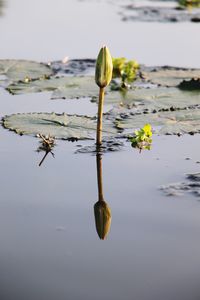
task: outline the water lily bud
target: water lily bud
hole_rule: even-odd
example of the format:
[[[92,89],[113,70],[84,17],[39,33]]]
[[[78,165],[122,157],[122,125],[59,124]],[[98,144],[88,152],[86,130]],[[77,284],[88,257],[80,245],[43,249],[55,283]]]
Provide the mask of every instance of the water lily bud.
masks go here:
[[[103,88],[107,86],[110,82],[112,78],[112,74],[113,68],[112,58],[108,48],[105,46],[103,47],[102,47],[100,51],[96,61],[95,80],[97,85],[101,88]]]
[[[95,203],[94,208],[95,220],[96,228],[99,238],[103,240],[105,239],[109,232],[111,223],[111,211],[108,205],[105,201],[97,201],[99,202]]]

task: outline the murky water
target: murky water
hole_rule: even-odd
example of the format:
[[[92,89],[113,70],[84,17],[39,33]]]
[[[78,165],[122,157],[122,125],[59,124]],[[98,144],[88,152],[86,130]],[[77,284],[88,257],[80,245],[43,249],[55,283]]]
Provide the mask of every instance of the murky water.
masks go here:
[[[89,154],[74,154],[80,143],[58,142],[54,150],[55,158],[49,155],[41,167],[37,166],[43,155],[37,153],[38,141],[31,137],[21,137],[0,127],[0,178],[0,300],[73,299],[149,300],[197,300],[200,295],[199,281],[200,271],[200,204],[197,198],[188,195],[181,197],[165,197],[158,188],[163,184],[184,180],[184,173],[199,172],[199,136],[169,137],[154,137],[153,149],[139,154],[126,143],[122,151],[114,153],[107,153],[102,158],[104,198],[111,208],[112,219],[110,232],[106,240],[100,240],[96,232],[93,206],[98,200],[96,171],[96,157]],[[107,43],[115,56],[133,57],[146,64],[166,64],[199,67],[200,40],[196,38],[200,25],[187,23],[179,24],[166,24],[124,23],[120,21],[119,6],[105,1],[43,1],[7,0],[2,9],[3,15],[0,19],[0,35],[1,39],[0,58],[22,58],[45,61],[59,59],[65,56],[76,57],[95,57],[102,43]],[[1,116],[17,112],[50,111],[95,115],[97,106],[87,101],[50,101],[48,93],[12,96],[1,89],[0,93],[1,109]],[[83,142],[87,145],[93,142]]]

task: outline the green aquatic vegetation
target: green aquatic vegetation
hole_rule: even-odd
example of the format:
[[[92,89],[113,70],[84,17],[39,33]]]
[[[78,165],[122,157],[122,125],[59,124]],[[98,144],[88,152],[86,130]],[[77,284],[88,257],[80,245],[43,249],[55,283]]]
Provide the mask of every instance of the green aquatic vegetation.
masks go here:
[[[149,150],[151,149],[152,139],[152,129],[150,124],[146,124],[144,127],[138,130],[135,130],[135,136],[133,137],[128,137],[129,141],[131,142],[131,146],[134,148],[138,148],[140,151],[143,150]]]
[[[182,6],[187,7],[200,7],[200,0],[179,0],[179,4]]]
[[[187,90],[185,91],[192,90],[190,91],[200,90],[200,78],[193,78],[190,80],[184,80],[177,86],[182,90]]]
[[[127,88],[129,83],[132,83],[136,78],[137,72],[139,68],[139,65],[137,61],[135,60],[127,60],[126,58],[122,57],[120,58],[113,58],[113,78],[120,78],[121,80],[121,88]]]

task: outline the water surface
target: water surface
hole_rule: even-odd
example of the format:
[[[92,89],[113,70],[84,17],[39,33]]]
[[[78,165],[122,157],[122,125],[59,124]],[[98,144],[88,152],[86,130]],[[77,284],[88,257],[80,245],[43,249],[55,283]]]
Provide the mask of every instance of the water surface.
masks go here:
[[[159,185],[185,180],[185,173],[199,172],[199,136],[169,137],[153,137],[153,149],[140,154],[126,142],[123,151],[105,154],[102,159],[104,191],[104,196],[112,211],[111,231],[105,241],[100,240],[96,232],[93,207],[97,200],[96,157],[90,154],[74,154],[79,144],[59,141],[54,151],[55,159],[49,154],[42,166],[37,167],[42,155],[37,153],[38,141],[31,137],[21,137],[0,127],[0,164],[1,168],[0,209],[0,295],[2,300],[41,300],[45,299],[52,300],[106,299],[125,300],[178,300],[199,299],[200,293],[199,285],[200,265],[200,204],[198,199],[189,194],[182,197],[165,197],[159,189]],[[44,1],[7,0],[3,9],[3,15],[0,20],[0,31],[1,41],[0,58],[19,58],[43,61],[61,59],[65,56],[76,57],[95,57],[102,43],[107,43],[115,56],[124,56],[137,58],[139,62],[150,64],[166,64],[199,67],[199,58],[200,42],[196,37],[199,30],[198,24],[162,24],[124,23],[120,21],[119,6],[104,2],[62,0],[58,2]],[[1,89],[0,93],[1,109],[1,116],[17,112],[50,111],[95,115],[98,107],[87,100],[67,101],[63,100],[51,101],[49,93],[13,96]],[[80,144],[88,145],[93,142],[85,142]]]

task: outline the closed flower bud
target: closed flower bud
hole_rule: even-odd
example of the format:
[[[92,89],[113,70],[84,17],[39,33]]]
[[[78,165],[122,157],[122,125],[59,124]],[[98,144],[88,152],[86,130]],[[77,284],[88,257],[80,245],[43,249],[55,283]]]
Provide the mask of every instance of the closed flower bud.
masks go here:
[[[105,239],[109,232],[111,223],[111,211],[108,205],[105,201],[97,201],[99,202],[95,203],[94,208],[95,220],[96,228],[99,238],[103,240]]]
[[[102,47],[97,58],[96,64],[95,77],[96,84],[101,88],[103,88],[107,86],[110,82],[112,78],[112,74],[113,68],[112,58],[108,48],[105,46],[103,47]]]

